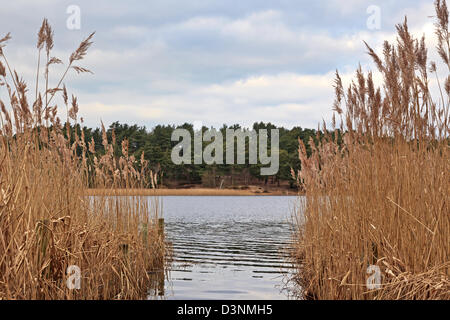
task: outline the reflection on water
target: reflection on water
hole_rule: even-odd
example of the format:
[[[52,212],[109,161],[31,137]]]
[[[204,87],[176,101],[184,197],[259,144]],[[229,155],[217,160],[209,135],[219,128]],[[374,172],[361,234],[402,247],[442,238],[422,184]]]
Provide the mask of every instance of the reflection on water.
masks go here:
[[[286,272],[289,272],[290,266],[286,260],[291,234],[291,215],[298,199],[294,197],[251,196],[247,197],[190,197],[166,197],[162,199],[167,241],[173,244],[173,260],[165,290],[159,285],[159,289],[164,291],[167,299],[287,299],[288,292],[282,290]]]
[[[165,276],[164,269],[162,268],[160,269],[155,271],[151,271],[149,272],[150,282],[150,291],[148,297],[149,299],[153,299],[156,297],[165,297]]]

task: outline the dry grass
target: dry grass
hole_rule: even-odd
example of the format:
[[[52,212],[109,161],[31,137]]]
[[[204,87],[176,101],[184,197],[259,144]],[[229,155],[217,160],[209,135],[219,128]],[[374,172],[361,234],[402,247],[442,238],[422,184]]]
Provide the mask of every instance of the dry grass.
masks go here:
[[[90,46],[93,34],[83,41],[70,57],[68,65],[55,88],[49,88],[49,70],[52,65],[63,61],[51,56],[53,45],[53,32],[45,19],[38,35],[37,47],[39,54],[35,91],[30,104],[27,85],[10,67],[4,47],[10,36],[0,39],[0,89],[8,93],[9,103],[0,100],[0,299],[138,299],[145,298],[152,281],[149,271],[163,266],[164,246],[157,226],[158,208],[150,208],[147,200],[139,196],[120,198],[100,195],[95,197],[85,196],[89,184],[110,189],[112,193],[117,188],[136,188],[145,184],[145,177],[154,175],[146,172],[145,160],[140,161],[140,169],[135,168],[135,159],[128,156],[125,141],[123,157],[117,158],[111,153],[112,145],[104,138],[105,155],[100,159],[94,159],[94,165],[89,167],[87,159],[92,156],[83,136],[64,134],[65,129],[57,115],[57,106],[50,104],[57,94],[61,94],[71,121],[77,122],[78,103],[73,95],[69,102],[66,86],[62,85],[67,73],[72,69],[79,73],[90,71],[74,64],[82,60]],[[71,290],[65,285],[69,275],[65,273],[69,265],[77,265],[81,270],[81,289]],[[45,64],[42,69],[40,65],[42,49],[45,53]],[[39,91],[39,81],[43,69],[43,92]]]
[[[287,196],[285,195],[294,196],[299,193],[285,190],[272,190],[265,192],[258,190],[244,189],[240,190],[230,189],[197,188],[188,188],[186,189],[119,189],[111,191],[110,189],[91,189],[87,190],[87,195],[109,195],[114,194],[124,196]]]
[[[342,144],[338,143],[334,135],[328,134],[309,159],[300,140],[301,171],[293,175],[306,187],[306,202],[304,215],[299,211],[295,262],[299,265],[296,277],[299,297],[315,299],[450,299],[450,233],[449,196],[450,192],[449,169],[449,127],[450,81],[448,11],[445,2],[436,1],[438,49],[442,62],[439,66],[448,74],[442,80],[437,77],[437,63],[428,64],[424,40],[415,40],[410,34],[406,23],[397,26],[398,40],[396,45],[385,43],[382,59],[368,46],[369,51],[384,79],[383,88],[377,89],[372,80],[372,74],[364,75],[361,69],[357,71],[356,79],[346,91],[338,74],[336,81],[336,101],[334,109],[341,120],[341,132],[346,132]],[[365,284],[369,276],[366,272],[369,265],[377,265],[382,273],[381,288],[369,290]],[[431,81],[439,81],[440,93],[433,99],[429,85]]]

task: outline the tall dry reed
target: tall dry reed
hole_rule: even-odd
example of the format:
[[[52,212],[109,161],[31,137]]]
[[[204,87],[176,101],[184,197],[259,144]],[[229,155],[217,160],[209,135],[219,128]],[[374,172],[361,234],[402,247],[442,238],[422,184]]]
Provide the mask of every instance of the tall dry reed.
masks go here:
[[[0,299],[144,299],[151,287],[153,279],[149,272],[162,267],[164,252],[163,238],[158,233],[157,212],[144,197],[112,197],[116,188],[144,187],[148,176],[154,182],[152,173],[147,171],[147,165],[143,157],[139,164],[127,151],[127,141],[123,145],[122,155],[118,157],[112,152],[114,141],[110,143],[103,128],[105,153],[100,159],[95,158],[93,142],[86,142],[83,132],[70,132],[68,122],[78,123],[78,103],[75,96],[69,97],[64,81],[68,72],[86,73],[91,71],[78,65],[85,56],[92,43],[93,34],[86,38],[71,55],[60,79],[55,87],[49,87],[49,71],[53,65],[63,63],[59,58],[52,57],[53,41],[53,30],[45,19],[38,33],[38,59],[34,92],[30,94],[27,85],[11,67],[5,51],[6,42],[12,37],[8,34],[0,40],[0,89],[9,97],[8,101],[0,101]],[[79,267],[81,274],[81,285],[79,289],[68,286],[67,281],[73,278],[67,268],[72,265]],[[67,110],[67,126],[63,125],[58,117],[58,107],[54,103],[59,94]],[[91,186],[111,189],[108,196],[88,197],[86,190]]]
[[[296,234],[297,242],[294,258],[299,268],[295,277],[300,297],[314,299],[450,299],[450,263],[449,156],[450,56],[448,10],[445,1],[436,1],[436,33],[438,41],[438,52],[442,63],[428,63],[425,39],[415,40],[410,32],[406,21],[397,26],[398,37],[395,45],[385,42],[381,58],[368,46],[368,50],[383,78],[383,85],[378,89],[374,83],[372,73],[364,74],[359,67],[355,79],[346,90],[338,73],[335,82],[336,98],[334,109],[342,124],[333,135],[324,127],[325,136],[317,147],[313,147],[312,155],[307,157],[305,147],[300,140],[299,152],[302,170],[292,175],[307,189],[304,211],[297,214],[298,221]],[[371,272],[367,268],[372,265],[377,266],[381,272],[381,286],[370,289],[366,284]],[[434,97],[431,91],[431,82],[438,83],[438,94]],[[343,143],[338,143],[338,131],[343,132]],[[438,75],[439,67],[446,75],[442,80]]]

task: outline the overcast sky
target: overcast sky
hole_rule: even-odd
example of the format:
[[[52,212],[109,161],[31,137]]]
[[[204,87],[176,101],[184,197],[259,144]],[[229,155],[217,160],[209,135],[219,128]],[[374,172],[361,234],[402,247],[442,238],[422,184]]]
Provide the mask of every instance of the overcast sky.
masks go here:
[[[66,83],[71,92],[78,96],[81,114],[88,126],[98,126],[102,119],[108,125],[114,121],[143,125],[150,128],[157,124],[178,124],[197,121],[207,126],[238,123],[247,127],[256,121],[267,121],[288,127],[297,126],[316,128],[319,121],[331,119],[334,71],[338,68],[347,81],[360,62],[365,70],[372,67],[362,40],[379,49],[384,39],[394,39],[395,24],[401,22],[406,14],[411,28],[418,35],[426,34],[430,41],[433,36],[433,1],[417,0],[362,1],[352,0],[340,1],[336,0],[318,1],[289,0],[271,1],[258,0],[222,1],[203,0],[121,1],[102,0],[98,1],[15,0],[2,2],[0,14],[0,38],[10,30],[13,37],[5,51],[11,63],[30,83],[32,88],[37,56],[35,48],[37,32],[43,18],[47,17],[55,31],[55,55],[65,61],[83,38],[95,31],[94,45],[81,65],[92,70],[94,74],[79,75],[69,74]],[[81,29],[70,30],[67,26],[67,9],[71,4],[80,7]],[[367,10],[373,4],[380,8],[380,29],[368,29],[367,22],[371,15]],[[61,67],[55,67],[52,82],[61,71]]]

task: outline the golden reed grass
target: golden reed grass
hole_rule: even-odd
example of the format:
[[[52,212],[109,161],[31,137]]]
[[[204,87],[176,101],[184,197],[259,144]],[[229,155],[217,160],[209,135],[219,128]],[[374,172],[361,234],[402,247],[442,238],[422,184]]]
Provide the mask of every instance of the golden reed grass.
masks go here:
[[[302,169],[293,175],[306,189],[305,211],[297,214],[297,244],[294,256],[298,271],[294,279],[298,286],[298,297],[309,299],[450,299],[450,266],[449,163],[450,47],[449,43],[448,10],[445,1],[436,1],[436,33],[438,41],[438,51],[445,76],[443,81],[437,75],[438,68],[435,62],[428,64],[424,37],[418,41],[411,36],[406,22],[397,26],[398,36],[396,45],[385,42],[382,58],[368,46],[368,50],[383,78],[383,86],[377,89],[370,72],[366,75],[359,69],[352,84],[345,91],[339,73],[336,78],[336,98],[334,109],[341,121],[340,132],[344,133],[342,143],[338,143],[336,134],[328,133],[310,157],[306,156],[305,148],[301,141],[299,151]],[[381,274],[381,287],[369,289],[366,285],[368,277],[367,269],[371,264],[379,267]],[[431,92],[430,81],[435,81],[439,86],[437,98]]]
[[[67,73],[72,70],[82,74],[90,71],[76,64],[83,59],[92,43],[93,34],[83,41],[71,56],[63,74],[55,87],[49,88],[49,70],[55,64],[62,64],[61,60],[51,56],[53,45],[53,31],[45,19],[38,35],[38,59],[35,90],[31,104],[27,85],[10,66],[4,47],[10,38],[9,34],[0,39],[0,88],[9,97],[9,104],[0,99],[0,299],[145,299],[153,281],[149,271],[161,267],[164,255],[164,245],[158,230],[158,210],[142,197],[85,196],[87,188],[93,186],[111,190],[108,195],[113,195],[116,189],[144,187],[147,175],[155,183],[152,173],[147,171],[147,165],[142,157],[138,167],[134,158],[128,155],[126,140],[122,146],[122,156],[118,157],[113,154],[113,143],[109,143],[103,127],[104,155],[99,159],[95,158],[93,142],[85,143],[83,132],[70,132],[69,126],[64,127],[57,115],[57,106],[52,104],[57,94],[62,96],[68,115],[67,121],[77,122],[78,105],[76,97],[69,98],[66,87],[63,82]],[[71,265],[77,265],[81,271],[81,288],[71,290],[66,284],[70,277],[66,269]],[[46,64],[41,67],[42,53]],[[41,76],[43,80],[40,91],[39,80]]]

